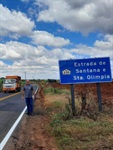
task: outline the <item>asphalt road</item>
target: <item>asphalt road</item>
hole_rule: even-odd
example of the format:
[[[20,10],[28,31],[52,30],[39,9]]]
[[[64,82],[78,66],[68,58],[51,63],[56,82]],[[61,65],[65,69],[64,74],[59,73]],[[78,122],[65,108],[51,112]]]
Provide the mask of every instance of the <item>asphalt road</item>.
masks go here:
[[[19,93],[16,93],[16,95],[13,93],[6,93],[6,95],[3,94],[5,93],[0,93],[0,97],[2,94],[2,98],[0,98],[0,143],[6,135],[7,133],[10,129],[14,123],[21,113],[22,111],[25,107],[25,102],[23,99],[22,101],[22,97],[20,91]],[[6,99],[3,99],[4,98]]]

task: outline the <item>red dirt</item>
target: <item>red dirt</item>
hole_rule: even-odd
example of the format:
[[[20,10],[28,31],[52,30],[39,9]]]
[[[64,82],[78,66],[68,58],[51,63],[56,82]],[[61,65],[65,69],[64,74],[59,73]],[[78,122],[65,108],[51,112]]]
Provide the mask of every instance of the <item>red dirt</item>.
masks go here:
[[[105,104],[109,105],[113,104],[113,82],[108,82],[110,83],[100,83],[101,92],[102,102]],[[91,83],[93,84],[76,84],[74,85],[75,91],[75,95],[81,92],[87,91],[88,92],[86,93],[91,92],[95,99],[97,99],[97,87],[95,83]],[[62,85],[59,83],[51,83],[51,86],[55,88],[59,88],[63,89],[67,88],[65,89],[70,89],[70,85]]]

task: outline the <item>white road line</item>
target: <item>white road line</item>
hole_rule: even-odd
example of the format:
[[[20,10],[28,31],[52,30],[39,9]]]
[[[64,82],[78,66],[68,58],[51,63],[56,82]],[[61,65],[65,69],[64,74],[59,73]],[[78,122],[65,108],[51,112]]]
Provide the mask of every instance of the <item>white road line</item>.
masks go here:
[[[20,115],[11,128],[5,137],[0,144],[0,150],[2,150],[9,139],[15,129],[23,116],[27,108],[26,106]],[[35,92],[35,95],[37,93],[38,89],[38,87]]]
[[[5,137],[0,144],[0,150],[2,150],[10,137],[13,132],[20,121],[25,112],[27,108],[26,106],[20,115],[11,128]]]

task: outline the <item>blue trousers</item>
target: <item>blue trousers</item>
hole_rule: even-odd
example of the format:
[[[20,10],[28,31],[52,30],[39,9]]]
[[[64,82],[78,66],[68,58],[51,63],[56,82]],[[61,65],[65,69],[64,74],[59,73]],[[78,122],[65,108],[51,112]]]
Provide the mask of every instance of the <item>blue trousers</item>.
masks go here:
[[[33,113],[33,99],[31,98],[25,98],[27,107],[27,113]]]

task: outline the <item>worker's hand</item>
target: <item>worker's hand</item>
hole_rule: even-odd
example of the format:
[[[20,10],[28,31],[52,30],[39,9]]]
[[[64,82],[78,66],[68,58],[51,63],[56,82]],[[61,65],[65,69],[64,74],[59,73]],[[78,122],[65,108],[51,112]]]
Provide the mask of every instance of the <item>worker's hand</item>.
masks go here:
[[[24,96],[22,96],[22,99],[24,99]]]

